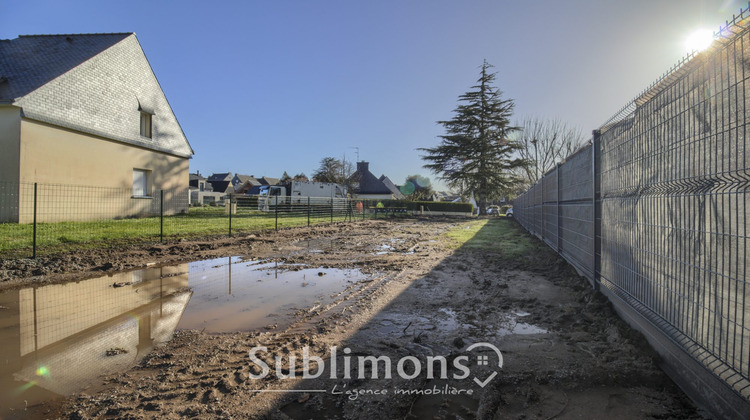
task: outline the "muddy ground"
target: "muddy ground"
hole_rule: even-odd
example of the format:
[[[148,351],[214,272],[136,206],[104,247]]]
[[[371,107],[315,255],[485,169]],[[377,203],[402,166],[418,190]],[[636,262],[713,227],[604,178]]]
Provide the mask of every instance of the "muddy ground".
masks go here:
[[[453,247],[443,234],[452,229],[467,229],[472,222],[457,220],[406,219],[294,229],[239,238],[176,242],[142,249],[135,248],[2,263],[3,288],[38,282],[58,282],[97,273],[171,262],[237,255],[312,266],[359,268],[373,274],[371,280],[357,285],[356,290],[324,306],[299,311],[295,322],[287,328],[213,335],[198,331],[178,331],[170,342],[156,349],[141,364],[124,373],[108,377],[77,395],[27,408],[28,418],[318,418],[358,419],[551,418],[701,418],[700,413],[660,369],[658,358],[642,337],[620,321],[606,300],[552,251],[528,235],[511,220],[495,220],[525,240],[534,241],[529,253],[508,256],[503,243],[488,247]],[[281,379],[278,374],[291,373],[290,355],[300,360],[305,347],[323,363],[312,363],[313,371],[325,364],[324,374],[316,379]],[[359,378],[358,361],[367,356],[388,356],[392,362],[391,379],[385,379],[385,368],[375,373],[365,365],[364,378]],[[264,345],[268,351],[256,353],[272,370],[264,379],[250,377],[262,373],[258,363],[250,363],[249,350]],[[400,360],[411,379],[399,378],[396,366]],[[336,370],[331,374],[331,348],[337,347]],[[428,359],[437,360],[431,379],[427,371]],[[345,378],[347,358],[350,362],[350,378]],[[275,372],[275,356],[280,357],[279,372]],[[500,350],[503,361],[487,344]],[[440,360],[446,360],[446,369],[441,372]],[[423,368],[415,375],[415,364]],[[301,371],[300,361],[293,366]]]

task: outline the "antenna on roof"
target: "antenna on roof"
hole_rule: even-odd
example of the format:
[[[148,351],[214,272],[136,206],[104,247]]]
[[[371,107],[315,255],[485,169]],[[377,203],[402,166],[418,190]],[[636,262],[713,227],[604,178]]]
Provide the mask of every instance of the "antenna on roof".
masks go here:
[[[358,163],[360,159],[359,158],[359,147],[349,147],[356,150],[356,153],[357,161]]]

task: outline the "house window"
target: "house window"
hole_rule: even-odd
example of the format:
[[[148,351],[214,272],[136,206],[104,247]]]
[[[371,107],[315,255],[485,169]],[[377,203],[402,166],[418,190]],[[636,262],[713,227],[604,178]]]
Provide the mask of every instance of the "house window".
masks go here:
[[[147,112],[141,111],[140,116],[140,135],[144,137],[152,138],[152,114]]]
[[[139,169],[133,169],[133,197],[150,197],[148,188],[150,173],[151,171]]]

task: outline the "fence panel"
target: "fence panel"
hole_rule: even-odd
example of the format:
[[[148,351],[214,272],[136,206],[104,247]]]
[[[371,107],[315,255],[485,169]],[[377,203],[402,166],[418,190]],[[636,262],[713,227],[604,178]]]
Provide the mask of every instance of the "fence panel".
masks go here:
[[[549,244],[608,296],[626,320],[639,329],[665,358],[669,372],[691,397],[718,417],[750,418],[750,297],[748,237],[750,166],[748,114],[750,110],[750,37],[747,9],[723,30],[710,49],[684,62],[645,91],[594,134],[593,144],[567,159],[514,202],[514,214],[520,224]],[[537,220],[538,195],[544,189],[545,229],[540,231]],[[557,236],[551,226],[556,212],[559,222]],[[559,187],[557,203],[551,199],[555,182]]]
[[[542,202],[543,210],[543,232],[540,234],[545,242],[554,249],[557,249],[558,245],[559,215],[559,207],[558,173],[558,167],[541,180],[543,192]]]
[[[588,276],[593,274],[593,249],[594,239],[593,216],[593,182],[592,150],[590,145],[572,156],[563,164],[559,166],[560,176],[560,202],[559,206],[560,222],[560,252],[580,271]]]
[[[194,238],[220,235],[224,236],[275,229],[308,226],[324,223],[343,222],[417,214],[471,214],[471,205],[466,203],[431,203],[327,197],[265,197],[242,195],[216,195],[209,205],[190,205],[188,189],[156,190],[147,196],[133,196],[133,189],[106,188],[87,186],[0,182],[0,258],[19,258],[82,249],[109,247],[115,244],[152,243],[173,238]]]

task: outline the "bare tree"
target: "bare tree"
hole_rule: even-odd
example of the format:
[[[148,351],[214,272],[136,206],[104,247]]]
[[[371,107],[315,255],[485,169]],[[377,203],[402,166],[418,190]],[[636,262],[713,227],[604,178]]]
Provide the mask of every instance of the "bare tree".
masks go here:
[[[352,162],[337,159],[333,157],[325,157],[320,162],[320,166],[312,175],[313,181],[335,183],[343,186],[346,191],[352,191],[353,184],[358,183],[358,180],[353,179],[352,175],[354,171]]]
[[[561,162],[584,145],[585,141],[580,128],[573,127],[557,119],[543,119],[535,117],[523,120],[519,125],[521,129],[516,141],[521,147],[518,153],[528,164],[518,172],[524,180],[524,184],[529,187],[537,182],[547,172],[554,168],[556,164]]]

